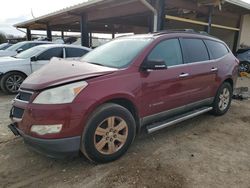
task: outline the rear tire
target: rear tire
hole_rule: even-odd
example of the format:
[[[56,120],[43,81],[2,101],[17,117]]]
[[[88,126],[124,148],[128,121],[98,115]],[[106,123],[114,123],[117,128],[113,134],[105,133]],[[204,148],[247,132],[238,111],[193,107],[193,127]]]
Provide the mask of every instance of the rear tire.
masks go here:
[[[225,114],[229,109],[231,105],[232,97],[233,93],[233,89],[230,83],[226,82],[224,82],[220,87],[217,92],[216,96],[214,100],[212,114],[217,115],[215,116],[220,116]]]
[[[90,160],[97,163],[105,163],[110,162],[116,160],[122,156],[126,152],[133,141],[135,137],[136,131],[136,124],[134,118],[130,112],[125,108],[116,104],[108,103],[102,105],[93,112],[89,119],[83,132],[81,146],[81,150],[84,155]]]
[[[26,76],[23,74],[19,72],[9,72],[2,76],[0,84],[2,91],[6,94],[14,94],[18,93],[18,90],[23,81],[25,80]]]
[[[239,64],[240,67],[239,68],[240,72],[245,72],[250,73],[250,62],[240,62],[240,66]]]

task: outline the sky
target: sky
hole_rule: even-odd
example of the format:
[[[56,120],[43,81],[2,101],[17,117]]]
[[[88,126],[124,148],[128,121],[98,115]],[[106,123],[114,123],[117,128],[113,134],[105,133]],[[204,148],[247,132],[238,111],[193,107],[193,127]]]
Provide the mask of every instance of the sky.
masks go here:
[[[24,35],[24,34],[13,27],[11,26],[14,24],[31,19],[33,18],[31,12],[33,12],[33,17],[38,17],[64,8],[67,7],[81,3],[88,0],[2,0],[1,4],[0,13],[0,32],[4,32],[6,34],[20,35]],[[250,0],[242,0],[249,3],[250,3]]]
[[[17,23],[31,19],[34,17],[38,17],[67,7],[81,3],[87,0],[2,0],[0,8],[0,32],[4,32],[5,34],[22,35],[24,34],[13,27],[11,26]],[[32,13],[33,11],[33,17],[32,15],[31,11]]]

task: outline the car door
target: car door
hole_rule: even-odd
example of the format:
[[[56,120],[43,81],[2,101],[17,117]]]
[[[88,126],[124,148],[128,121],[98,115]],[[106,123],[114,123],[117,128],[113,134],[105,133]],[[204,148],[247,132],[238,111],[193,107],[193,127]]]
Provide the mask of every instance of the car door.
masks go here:
[[[210,58],[207,47],[202,39],[196,38],[180,38],[183,53],[184,61],[186,65],[186,71],[187,77],[190,82],[189,83],[188,90],[186,91],[188,96],[187,100],[189,104],[200,102],[208,103],[212,101],[212,97],[214,96],[214,88],[216,84],[216,81],[218,69],[218,63]]]
[[[33,72],[39,69],[46,64],[49,63],[50,59],[54,57],[62,58],[64,57],[63,52],[63,47],[53,47],[55,48],[51,48],[47,49],[39,55],[35,58],[37,59],[31,61],[32,72]]]
[[[223,72],[225,72],[222,70],[225,70],[231,67],[230,65],[232,62],[232,57],[228,54],[230,54],[230,50],[229,49],[226,45],[219,41],[209,40],[204,40],[209,52],[212,65],[212,68],[217,70],[215,72],[211,71],[211,73],[214,77],[215,76],[215,81],[210,85],[214,88],[213,89],[211,96],[215,96],[216,93],[220,84],[221,84],[221,79],[219,75]],[[214,73],[215,75],[213,75]],[[237,63],[238,65],[238,62]]]
[[[147,58],[149,60],[164,60],[167,66],[167,69],[160,70],[146,71],[141,72],[142,86],[142,99],[141,97],[142,104],[145,114],[142,115],[147,118],[145,118],[143,123],[147,123],[152,122],[157,118],[165,117],[167,112],[172,109],[185,106],[188,102],[187,103],[190,82],[190,78],[185,76],[188,70],[187,65],[183,64],[183,60],[181,48],[180,43],[178,38],[174,38],[165,40],[157,44],[149,54]]]

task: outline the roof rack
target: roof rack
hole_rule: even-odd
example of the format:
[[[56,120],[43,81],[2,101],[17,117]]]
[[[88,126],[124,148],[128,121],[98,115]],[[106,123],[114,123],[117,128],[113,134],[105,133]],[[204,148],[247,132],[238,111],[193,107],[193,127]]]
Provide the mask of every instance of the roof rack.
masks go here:
[[[136,34],[126,34],[119,36],[115,37],[115,38],[119,38],[132,36]]]
[[[152,32],[151,34],[158,36],[158,35],[162,35],[172,33],[176,33],[180,32],[185,33],[191,33],[205,35],[210,36],[207,32],[203,31],[196,31],[193,29],[174,29],[172,30],[163,30],[165,31]]]

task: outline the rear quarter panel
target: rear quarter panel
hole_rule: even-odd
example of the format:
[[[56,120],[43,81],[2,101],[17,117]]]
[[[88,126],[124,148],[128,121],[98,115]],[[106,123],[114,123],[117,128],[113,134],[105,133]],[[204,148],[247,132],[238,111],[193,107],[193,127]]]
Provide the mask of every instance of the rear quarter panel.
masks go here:
[[[237,81],[238,75],[238,66],[237,58],[231,53],[228,54],[222,58],[218,60],[218,67],[217,88],[218,89],[221,84],[226,80],[228,79],[232,79],[235,87]],[[215,92],[216,93],[217,89]]]

